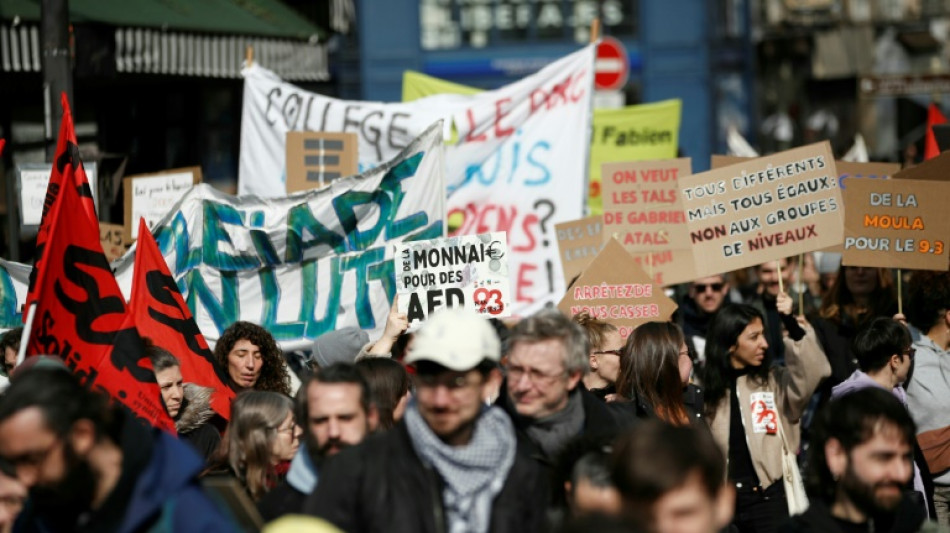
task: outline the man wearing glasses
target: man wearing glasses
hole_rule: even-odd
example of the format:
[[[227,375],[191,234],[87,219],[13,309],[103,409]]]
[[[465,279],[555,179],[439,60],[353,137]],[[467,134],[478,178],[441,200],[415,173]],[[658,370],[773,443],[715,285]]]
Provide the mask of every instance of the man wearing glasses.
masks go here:
[[[501,355],[498,335],[484,318],[458,310],[447,310],[434,314],[417,333],[405,363],[414,368],[415,396],[400,422],[389,432],[368,438],[362,444],[342,451],[325,463],[319,484],[305,506],[305,512],[324,518],[348,533],[465,531],[476,533],[498,532],[505,533],[545,531],[544,517],[546,488],[538,466],[527,457],[520,454],[513,424],[500,408],[486,406],[486,400],[496,394],[503,380],[497,365]]]
[[[563,490],[557,490],[560,485],[553,480],[555,461],[571,440],[582,435],[588,437],[619,434],[622,429],[635,423],[634,408],[620,403],[606,404],[589,392],[580,383],[588,369],[589,339],[580,326],[556,310],[544,310],[519,322],[512,330],[507,342],[508,346],[505,365],[507,394],[502,395],[501,402],[512,417],[522,439],[532,451],[532,456],[547,468],[554,490],[551,503],[558,510],[565,506]]]
[[[908,407],[907,396],[903,386],[911,373],[916,350],[913,346],[911,334],[904,325],[890,318],[880,317],[871,321],[858,332],[852,343],[852,351],[860,367],[848,379],[832,388],[832,400],[865,388],[875,387],[891,391],[906,409]],[[933,487],[925,487],[924,480],[930,477],[915,438],[912,444],[915,451],[913,486],[919,497],[920,504],[931,518],[936,518],[932,505]]]
[[[730,286],[724,275],[716,275],[697,279],[689,284],[688,293],[681,300],[676,315],[676,320],[683,330],[691,357],[697,367],[704,359],[705,340],[709,324],[715,315],[727,302]]]

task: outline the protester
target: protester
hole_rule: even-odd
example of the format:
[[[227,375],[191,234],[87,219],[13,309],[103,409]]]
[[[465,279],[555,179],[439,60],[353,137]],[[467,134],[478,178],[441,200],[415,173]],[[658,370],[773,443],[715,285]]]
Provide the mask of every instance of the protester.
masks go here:
[[[726,527],[733,515],[735,491],[731,485],[722,483],[725,478],[725,462],[722,451],[717,447],[709,432],[695,425],[673,426],[659,420],[650,420],[640,425],[634,430],[623,434],[615,443],[611,459],[612,479],[621,496],[625,520],[653,533],[715,533]]]
[[[231,418],[228,430],[228,459],[231,469],[254,501],[258,501],[267,492],[275,487],[285,476],[299,444],[300,429],[295,422],[293,412],[293,401],[288,397],[279,393],[266,391],[245,391],[237,396],[231,403]]]
[[[303,441],[293,458],[285,480],[261,499],[258,508],[264,520],[272,520],[284,514],[301,513],[307,496],[313,492],[319,479],[319,471],[325,460],[346,448],[360,443],[378,423],[377,410],[371,402],[370,390],[366,380],[353,364],[337,363],[320,369],[298,391],[296,406],[296,418],[304,428]]]
[[[588,372],[583,378],[583,385],[594,395],[603,401],[616,394],[615,384],[619,376],[624,342],[617,327],[604,321],[592,317],[588,312],[584,311],[574,316],[573,320],[583,328],[587,336],[590,346],[588,365]]]
[[[13,525],[17,517],[22,509],[27,497],[27,489],[15,476],[15,471],[4,472],[0,469],[0,533],[11,533],[13,530]]]
[[[217,363],[227,369],[231,388],[236,392],[247,390],[269,391],[291,396],[291,387],[290,378],[280,349],[272,335],[261,326],[239,320],[226,329],[216,343],[214,353]]]
[[[888,269],[842,266],[829,292],[823,299],[817,317],[811,317],[818,339],[830,363],[832,371],[831,376],[822,385],[820,392],[822,404],[830,397],[831,388],[849,377],[858,367],[850,348],[854,337],[860,327],[874,318],[881,317],[891,317],[897,312],[896,297],[891,275]]]
[[[730,291],[730,285],[724,275],[714,275],[695,280],[689,284],[688,292],[681,300],[677,311],[676,320],[683,330],[691,357],[698,367],[702,366],[704,359],[706,337],[709,325],[717,312],[728,303],[728,295]]]
[[[891,392],[877,387],[870,387],[834,399],[820,412],[815,423],[805,479],[810,503],[806,512],[793,518],[780,529],[784,533],[845,533],[855,531],[883,533],[917,532],[925,518],[924,510],[904,492],[904,487],[912,477],[912,440],[916,429],[907,411]]]
[[[23,331],[23,327],[18,327],[7,331],[0,336],[0,351],[3,355],[3,375],[8,378],[12,376],[13,371],[16,366],[17,357],[20,346],[20,343]]]
[[[571,518],[594,514],[617,515],[620,511],[621,503],[619,494],[612,481],[608,462],[613,440],[605,437],[591,439],[583,436],[573,440],[559,458],[559,466],[567,502],[567,510]]]
[[[908,406],[906,393],[902,385],[907,379],[913,368],[915,350],[912,345],[911,335],[901,323],[889,318],[876,318],[864,326],[855,337],[852,350],[857,359],[860,369],[855,371],[848,379],[833,388],[832,399],[869,387],[882,388],[892,392],[906,409]],[[926,464],[921,457],[922,469],[917,464],[917,439],[912,439],[912,446],[915,450],[915,460],[913,482],[913,489],[918,492],[921,506],[931,516],[933,488],[929,481],[929,472]]]
[[[196,478],[203,467],[202,461],[186,444],[158,429],[146,428],[127,411],[111,403],[105,395],[85,388],[64,368],[37,368],[19,373],[0,402],[0,459],[12,466],[18,480],[29,490],[29,498],[17,520],[17,531],[65,532],[70,531],[115,531],[120,533],[138,531],[234,531],[234,527],[203,492]]]
[[[792,297],[793,305],[793,314],[797,312],[797,293],[793,291],[791,282],[794,268],[798,260],[782,258],[777,260],[759,264],[754,269],[758,280],[755,291],[744,302],[753,306],[763,315],[766,336],[769,346],[768,351],[773,363],[784,364],[783,322],[776,307],[776,299],[782,288]],[[780,286],[780,278],[784,286]]]
[[[703,413],[703,400],[701,388],[689,383],[692,364],[682,331],[677,325],[670,322],[648,322],[639,326],[630,334],[625,345],[621,373],[617,384],[618,396],[631,400],[631,405],[639,418],[657,417],[673,425],[682,425],[701,420]]]
[[[783,481],[783,453],[797,454],[800,440],[799,423],[802,414],[819,382],[831,372],[828,363],[817,342],[814,331],[803,318],[797,321],[791,316],[791,299],[783,293],[777,297],[777,305],[789,334],[785,340],[786,367],[773,366],[768,355],[762,315],[753,307],[743,304],[730,305],[719,311],[710,327],[706,348],[705,388],[706,416],[715,440],[727,457],[728,478],[737,490],[736,509],[734,523],[740,531],[771,532],[788,515],[789,507]]]
[[[907,385],[907,404],[919,431],[917,438],[933,478],[934,486],[933,498],[937,519],[942,526],[950,526],[950,274],[942,272],[915,271],[908,286],[909,298],[905,308],[908,320],[922,333],[913,346],[916,351],[913,371]]]
[[[459,310],[443,310],[432,315],[418,332],[405,362],[414,366],[416,394],[400,423],[393,430],[371,437],[358,446],[345,450],[328,462],[321,472],[321,479],[304,510],[324,518],[350,533],[377,532],[428,533],[438,531],[482,533],[530,532],[545,531],[543,517],[546,491],[536,464],[519,453],[512,421],[498,408],[485,406],[483,400],[497,389],[502,378],[497,366],[500,354],[499,338],[485,319]]]
[[[367,358],[378,357],[389,357],[401,362],[404,358],[410,341],[413,335],[407,332],[409,324],[408,316],[398,311],[398,294],[393,300],[384,330],[379,339],[364,345],[356,357],[357,361]]]
[[[312,354],[312,360],[318,368],[324,368],[336,363],[353,363],[362,348],[369,340],[368,333],[356,326],[342,328],[324,333],[314,340]]]
[[[392,429],[398,421],[402,419],[411,397],[409,374],[401,363],[388,358],[369,358],[357,362],[355,366],[369,385],[371,398],[378,414],[378,429],[383,430]]]
[[[170,417],[174,421],[179,438],[191,445],[207,462],[213,459],[221,444],[221,436],[215,426],[209,422],[216,415],[210,404],[214,390],[191,383],[183,383],[179,360],[168,351],[150,344],[146,349],[146,353],[151,361],[161,393],[163,404]]]

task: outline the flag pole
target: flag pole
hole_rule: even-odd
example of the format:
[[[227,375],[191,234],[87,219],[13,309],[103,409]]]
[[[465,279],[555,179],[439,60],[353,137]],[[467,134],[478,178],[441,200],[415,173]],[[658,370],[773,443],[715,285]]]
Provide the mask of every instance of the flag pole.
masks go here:
[[[778,277],[778,281],[780,292],[784,292],[784,286],[782,276],[782,271],[781,267],[780,262],[779,260],[776,260],[776,266]]]
[[[600,21],[599,17],[595,17],[591,23],[590,34],[590,43],[596,42],[600,37]]]
[[[245,59],[246,63],[245,67],[249,67],[253,65],[254,57],[254,51],[253,46],[247,44],[246,49],[246,54]]]
[[[16,361],[16,365],[18,366],[24,362],[25,358],[26,349],[29,342],[36,311],[37,302],[35,301],[30,304],[27,314],[27,318],[25,322],[23,334],[20,343]]]
[[[804,294],[807,290],[807,286],[804,281],[803,276],[804,252],[801,252],[799,258],[798,273],[799,293],[798,297],[799,301],[799,311],[800,316],[804,316]]]
[[[897,285],[898,307],[898,313],[903,315],[902,304],[902,272],[899,267],[897,270]]]

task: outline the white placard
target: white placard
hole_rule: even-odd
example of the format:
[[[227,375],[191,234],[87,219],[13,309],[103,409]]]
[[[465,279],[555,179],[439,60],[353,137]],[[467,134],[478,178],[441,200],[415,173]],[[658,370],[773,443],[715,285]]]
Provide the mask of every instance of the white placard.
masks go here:
[[[20,214],[21,225],[25,227],[34,227],[39,225],[41,221],[44,201],[47,191],[52,169],[52,164],[22,164],[17,166]],[[90,186],[97,212],[98,212],[97,177],[97,167],[96,162],[83,164]]]
[[[168,212],[195,183],[195,175],[191,170],[146,177],[135,177],[130,179],[131,189],[131,235],[133,239],[137,239],[138,233],[138,220],[144,216],[147,226],[152,227],[154,223],[162,219]]]

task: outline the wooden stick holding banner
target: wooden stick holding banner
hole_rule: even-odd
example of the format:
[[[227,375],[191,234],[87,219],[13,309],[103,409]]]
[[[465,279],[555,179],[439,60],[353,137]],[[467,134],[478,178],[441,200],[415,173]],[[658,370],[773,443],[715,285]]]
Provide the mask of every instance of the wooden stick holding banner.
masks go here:
[[[902,305],[902,272],[901,268],[897,268],[897,286],[898,308],[898,314],[903,314]]]
[[[29,341],[36,312],[37,301],[31,303],[28,311],[27,316],[16,360],[16,365],[18,366],[24,362],[26,349]]]
[[[779,260],[775,260],[778,279],[779,288],[780,292],[784,292],[784,288],[782,270]]]
[[[591,22],[590,37],[590,43],[593,43],[599,39],[600,35],[600,21],[599,17],[595,17]]]
[[[804,317],[804,294],[807,286],[804,284],[803,277],[803,272],[804,254],[803,252],[799,254],[798,276],[798,280],[800,287],[798,296],[799,302],[799,315]]]
[[[246,67],[249,67],[253,65],[254,57],[254,51],[253,46],[247,44],[246,51],[246,58],[245,56]]]

